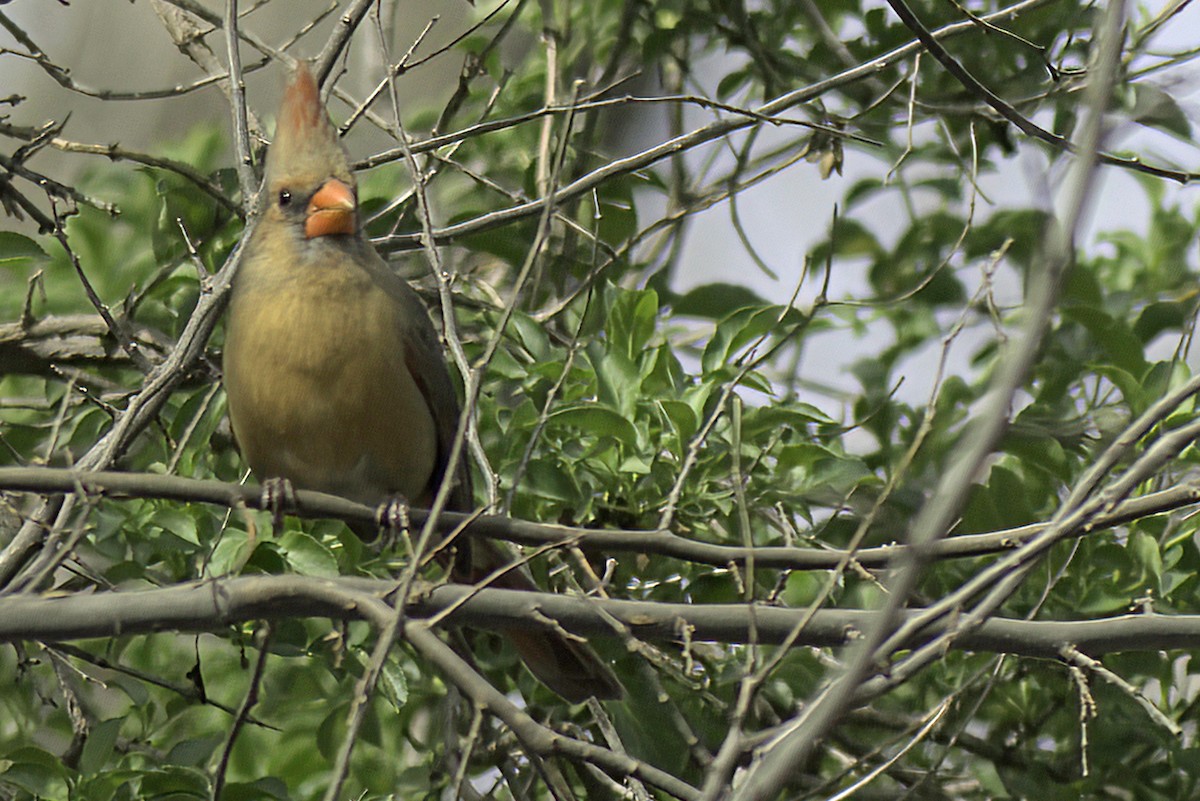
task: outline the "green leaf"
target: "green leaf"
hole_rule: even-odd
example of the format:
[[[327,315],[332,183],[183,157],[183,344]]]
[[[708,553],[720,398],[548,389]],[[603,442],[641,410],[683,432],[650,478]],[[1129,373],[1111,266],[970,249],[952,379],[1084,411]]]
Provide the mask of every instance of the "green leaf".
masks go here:
[[[141,787],[141,798],[148,799],[170,798],[180,801],[184,799],[206,799],[210,797],[210,785],[206,774],[199,769],[179,766],[170,766],[147,774],[143,779]]]
[[[398,712],[402,711],[409,698],[409,690],[408,681],[401,665],[394,658],[390,657],[384,663],[381,671],[379,684],[384,696],[392,706],[394,711]]]
[[[659,307],[658,294],[651,290],[633,291],[619,290],[620,294],[610,308],[606,326],[612,350],[618,350],[634,361],[648,346],[655,329]]]
[[[1098,307],[1072,306],[1064,307],[1064,316],[1083,325],[1112,360],[1115,365],[1134,375],[1142,374],[1147,367],[1140,342],[1126,322],[1111,315]]]
[[[686,444],[695,434],[699,426],[699,421],[696,413],[687,402],[673,400],[661,400],[659,405],[674,429],[681,445]]]
[[[718,319],[725,317],[739,309],[746,307],[767,305],[766,301],[753,291],[743,286],[717,282],[699,286],[672,300],[672,306],[676,315]]]
[[[591,435],[614,438],[628,447],[635,448],[638,442],[637,430],[625,416],[607,407],[597,404],[584,405],[557,409],[549,415],[548,422],[561,426],[571,426]]]
[[[283,801],[292,797],[288,791],[287,785],[279,779],[274,777],[266,777],[249,783],[241,782],[231,782],[226,784],[221,795],[222,801],[261,801],[265,799],[279,799]]]
[[[92,726],[84,743],[80,758],[79,768],[82,773],[96,773],[104,768],[112,754],[123,718],[113,718]]]
[[[769,306],[740,309],[719,322],[703,354],[702,366],[705,373],[711,373],[728,364],[740,349],[775,330],[781,332],[801,321],[800,311],[789,307]]]
[[[50,257],[34,240],[14,232],[0,231],[0,267],[24,267],[34,262],[46,261]]]
[[[552,354],[549,337],[542,325],[528,315],[517,311],[512,315],[510,322],[516,339],[530,356],[539,361],[550,359]]]
[[[887,185],[881,178],[874,176],[869,176],[858,181],[848,189],[843,199],[844,208],[847,212],[851,210],[861,202],[865,202],[883,191]]]
[[[209,563],[209,574],[216,577],[239,574],[253,552],[256,543],[250,539],[247,532],[234,528],[227,528],[222,534]]]
[[[759,434],[768,431],[776,431],[781,427],[786,426],[801,432],[814,423],[824,426],[835,426],[837,422],[819,408],[807,403],[793,401],[785,405],[771,405],[747,409],[744,415],[743,435]]]
[[[299,574],[330,578],[339,575],[336,557],[326,546],[304,531],[292,530],[286,533],[277,541],[290,567]]]
[[[824,575],[810,571],[794,571],[788,575],[784,596],[784,600],[789,607],[800,608],[806,607],[816,600],[825,583]]]
[[[206,737],[182,740],[174,745],[168,753],[165,760],[167,764],[195,767],[203,767],[218,747],[224,743],[225,737],[219,734],[213,734]]]
[[[602,241],[619,242],[632,238],[637,231],[637,214],[632,194],[633,180],[620,177],[603,183],[596,197],[600,203],[597,234]],[[586,216],[580,221],[586,225],[594,225],[597,221],[594,216],[595,212],[589,203],[581,206],[581,212]]]
[[[1144,382],[1138,379],[1138,377],[1118,367],[1105,364],[1100,364],[1093,367],[1096,373],[1109,379],[1121,392],[1132,413],[1139,414],[1144,410],[1151,399],[1147,394]]]
[[[338,704],[331,704],[328,711],[316,729],[316,743],[320,754],[328,762],[332,764],[336,759],[340,743],[345,734],[345,721],[348,704],[340,703]]]
[[[70,772],[58,757],[36,747],[21,747],[6,751],[4,760],[0,760],[0,788],[6,784],[22,789],[37,798],[55,799],[68,797],[66,780]]]
[[[693,603],[704,604],[736,603],[741,600],[736,583],[731,572],[723,570],[716,572],[704,574],[694,580],[689,587],[689,594]]]
[[[1143,531],[1136,531],[1131,534],[1128,544],[1128,548],[1134,559],[1135,563],[1139,565],[1145,573],[1154,579],[1156,584],[1162,573],[1163,567],[1162,557],[1157,540]]]
[[[154,523],[166,531],[193,545],[200,545],[195,518],[185,509],[163,508],[154,514]]]
[[[1134,107],[1130,115],[1132,120],[1146,126],[1161,129],[1175,134],[1186,141],[1192,138],[1191,127],[1189,117],[1180,107],[1176,100],[1159,87],[1146,82],[1138,82],[1132,86],[1135,99]]]
[[[260,540],[255,543],[250,555],[243,568],[247,572],[260,572],[270,574],[278,574],[286,572],[290,567],[278,542],[267,540]]]
[[[117,672],[107,680],[109,685],[117,688],[123,692],[134,705],[145,706],[150,700],[149,692],[145,684],[141,681]]]
[[[1187,323],[1196,313],[1196,295],[1183,300],[1159,301],[1148,304],[1140,313],[1134,327],[1134,333],[1142,343],[1148,344],[1157,336],[1165,331],[1181,331]]]
[[[976,226],[966,240],[965,252],[971,258],[988,257],[1003,247],[1007,247],[1006,256],[1016,264],[1027,268],[1033,261],[1042,235],[1048,224],[1052,224],[1052,219],[1046,211],[1038,209],[1017,209],[999,211],[984,222]]]
[[[730,98],[734,93],[739,91],[751,81],[752,77],[747,70],[736,70],[726,74],[718,83],[716,91],[716,95],[719,99],[726,100]]]
[[[641,394],[642,377],[637,364],[622,349],[605,352],[593,362],[598,388],[599,401],[604,405],[615,410],[622,416],[632,416],[637,401]]]
[[[530,463],[523,484],[524,491],[546,499],[567,502],[576,500],[579,493],[578,488],[573,480],[573,471],[568,471],[564,465],[540,460],[536,460]]]

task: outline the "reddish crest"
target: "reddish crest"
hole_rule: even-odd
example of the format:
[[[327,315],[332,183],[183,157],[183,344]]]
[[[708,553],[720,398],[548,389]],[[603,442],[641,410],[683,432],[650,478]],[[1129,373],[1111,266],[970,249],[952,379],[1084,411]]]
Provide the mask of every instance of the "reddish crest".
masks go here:
[[[298,61],[291,80],[286,89],[280,112],[278,123],[282,134],[282,128],[286,127],[294,134],[321,127],[324,122],[324,110],[321,104],[318,86],[309,69],[303,61]]]
[[[330,121],[322,104],[318,86],[307,65],[301,61],[295,66],[286,89],[277,119],[275,135],[267,160],[268,180],[321,180],[334,175],[348,185],[354,185],[347,157],[334,127]]]

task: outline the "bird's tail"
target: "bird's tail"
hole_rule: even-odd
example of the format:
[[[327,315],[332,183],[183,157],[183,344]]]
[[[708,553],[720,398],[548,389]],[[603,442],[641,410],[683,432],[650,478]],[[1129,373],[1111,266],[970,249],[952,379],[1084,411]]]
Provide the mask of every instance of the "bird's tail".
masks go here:
[[[591,697],[601,700],[617,700],[624,697],[624,688],[611,670],[584,641],[573,639],[567,633],[543,629],[514,629],[503,632],[517,650],[523,662],[541,683],[569,702],[580,703]],[[508,563],[497,544],[478,541],[471,543],[472,583],[477,582],[497,567]],[[535,591],[539,589],[528,572],[521,568],[515,568],[491,579],[487,586],[524,591]]]
[[[616,700],[624,697],[624,689],[613,673],[589,647],[553,632],[517,630],[504,632],[517,650],[526,666],[544,685],[569,702],[579,703],[592,696],[600,700]]]

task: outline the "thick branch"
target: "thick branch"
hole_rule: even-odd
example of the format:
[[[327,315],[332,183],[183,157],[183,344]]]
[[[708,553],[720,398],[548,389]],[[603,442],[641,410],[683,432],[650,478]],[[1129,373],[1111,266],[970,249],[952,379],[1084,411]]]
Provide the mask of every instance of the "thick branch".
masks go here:
[[[849,556],[840,549],[820,550],[785,546],[743,547],[690,540],[667,531],[639,530],[599,530],[531,522],[499,516],[479,516],[444,511],[439,517],[437,529],[446,533],[470,521],[466,534],[528,545],[570,544],[593,554],[638,553],[664,556],[717,567],[742,566],[752,557],[757,567],[766,569],[833,570]],[[258,487],[156,474],[141,474],[34,467],[22,468],[0,467],[0,491],[26,491],[44,494],[82,492],[116,498],[154,498],[263,509],[263,495]],[[1180,509],[1200,502],[1200,486],[1186,484],[1123,502],[1073,533],[1082,536],[1143,518]],[[929,554],[936,559],[972,557],[1009,551],[1030,540],[1046,528],[1042,523],[1006,530],[952,537],[932,544]],[[336,518],[351,523],[375,524],[376,509],[320,492],[296,490],[295,507],[284,511],[305,518]],[[887,545],[859,550],[851,558],[866,568],[886,568],[906,552],[905,545]],[[427,510],[413,509],[410,517],[416,526],[425,524]]]
[[[82,594],[53,597],[19,595],[0,598],[0,641],[35,640],[51,642],[165,631],[209,631],[248,621],[312,617],[378,620],[379,612],[368,608],[394,591],[395,581],[351,578],[328,579],[288,575],[242,577],[205,581],[156,590]],[[412,621],[445,615],[444,623],[491,629],[561,628],[583,637],[612,636],[615,619],[641,639],[674,642],[685,625],[693,641],[744,643],[779,644],[792,633],[805,610],[735,604],[701,605],[585,598],[458,585],[419,588],[405,614]],[[1092,656],[1121,651],[1200,648],[1200,616],[1143,614],[1088,621],[1030,621],[993,618],[955,640],[953,648],[1055,659],[1066,644]],[[868,610],[818,610],[796,642],[803,646],[838,646],[856,639],[874,613]],[[948,624],[941,621],[920,634],[922,640],[937,634]],[[916,617],[922,610],[905,610],[904,617]]]
[[[52,375],[54,367],[71,366],[132,366],[132,361],[111,337],[108,327],[98,315],[70,315],[44,318],[27,325],[19,322],[0,324],[0,375],[25,374]],[[162,355],[170,348],[170,342],[158,332],[143,328],[136,328],[127,323],[132,340],[145,352]]]

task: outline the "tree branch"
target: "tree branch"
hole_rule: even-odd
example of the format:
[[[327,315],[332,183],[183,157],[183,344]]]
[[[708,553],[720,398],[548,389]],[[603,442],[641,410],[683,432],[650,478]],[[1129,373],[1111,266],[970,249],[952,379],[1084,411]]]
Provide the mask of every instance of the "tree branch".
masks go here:
[[[862,549],[851,554],[839,549],[821,550],[787,546],[758,546],[750,549],[687,539],[669,531],[645,530],[603,530],[533,522],[493,515],[476,516],[445,511],[439,515],[438,530],[447,533],[467,523],[465,534],[533,546],[571,545],[592,554],[636,553],[663,556],[716,567],[743,566],[751,556],[759,569],[832,570],[848,558],[865,568],[884,569],[902,557],[910,546],[895,544]],[[0,491],[21,491],[49,494],[81,492],[111,498],[155,498],[268,511],[259,487],[159,474],[88,471],[43,467],[0,467]],[[1200,484],[1182,484],[1169,489],[1126,500],[1074,530],[1072,536],[1084,536],[1158,514],[1177,511],[1200,502]],[[930,545],[929,557],[936,559],[967,558],[1012,551],[1045,531],[1046,524],[1039,523],[994,532],[953,536]],[[377,509],[318,491],[295,490],[295,506],[283,511],[305,519],[336,518],[348,523],[375,524]],[[414,524],[420,526],[427,520],[427,510],[412,508],[409,513]]]
[[[83,314],[46,317],[27,324],[20,322],[0,324],[0,375],[19,374],[50,375],[59,367],[109,366],[124,367],[133,366],[130,356],[112,341],[108,327],[98,315]],[[129,336],[137,347],[159,359],[172,343],[159,332],[127,322]]]
[[[212,631],[249,621],[317,617],[366,620],[377,625],[385,616],[379,605],[396,589],[394,580],[343,577],[331,579],[292,575],[237,577],[190,583],[157,590],[117,591],[61,596],[16,595],[0,599],[0,641],[56,642],[167,631]],[[614,636],[612,620],[619,621],[641,639],[677,643],[681,625],[690,628],[692,641],[748,643],[753,635],[760,644],[779,644],[791,635],[805,610],[742,604],[691,604],[570,597],[555,594],[468,586],[417,584],[405,620],[422,621],[444,616],[438,623],[488,629],[561,629],[583,637]],[[1004,653],[1058,660],[1065,645],[1094,657],[1116,652],[1200,648],[1200,615],[1139,614],[1096,620],[1070,621],[1031,621],[993,618],[956,638],[949,647],[963,651]],[[819,610],[796,641],[796,646],[837,647],[856,640],[874,615],[871,610]],[[943,619],[927,628],[905,645],[916,645],[955,625]],[[903,610],[902,618],[918,618],[922,609]]]

